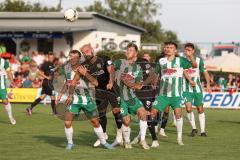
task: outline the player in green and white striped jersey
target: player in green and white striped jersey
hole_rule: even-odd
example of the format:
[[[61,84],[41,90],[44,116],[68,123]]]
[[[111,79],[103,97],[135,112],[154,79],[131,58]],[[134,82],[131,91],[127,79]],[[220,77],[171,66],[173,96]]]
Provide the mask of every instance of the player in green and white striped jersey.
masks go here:
[[[191,136],[195,136],[197,132],[195,121],[194,114],[192,111],[192,104],[194,100],[194,104],[197,108],[197,110],[199,114],[199,119],[201,132],[201,136],[207,136],[205,130],[205,115],[203,107],[203,90],[201,86],[200,75],[202,73],[204,74],[207,84],[207,92],[211,92],[210,82],[210,78],[208,73],[204,68],[204,64],[203,59],[194,55],[194,48],[195,50],[194,44],[190,43],[186,43],[184,48],[186,57],[193,56],[195,56],[195,60],[198,66],[197,68],[190,68],[186,70],[192,81],[193,81],[197,84],[193,87],[190,85],[188,80],[184,79],[183,80],[183,94],[185,106],[186,106],[187,116],[192,128]]]
[[[10,120],[11,124],[15,125],[16,124],[16,120],[13,117],[12,112],[12,108],[10,102],[8,101],[8,97],[6,88],[6,84],[7,78],[11,81],[13,87],[14,87],[13,78],[10,68],[9,63],[8,61],[0,57],[0,99],[1,99]]]
[[[190,68],[192,64],[192,66],[197,67],[197,66],[192,56],[191,59],[191,64],[186,58],[180,57],[176,57],[177,51],[177,44],[173,42],[166,42],[165,45],[166,46],[165,53],[165,57],[159,59],[158,64],[157,62],[155,71],[156,73],[161,75],[160,86],[160,93],[158,97],[156,99],[153,105],[152,114],[156,116],[158,111],[163,112],[166,108],[167,106],[171,106],[174,110],[175,115],[176,119],[176,123],[178,135],[177,141],[179,145],[184,145],[182,141],[182,128],[183,124],[182,113],[181,105],[182,97],[182,82],[184,71],[185,73],[184,69]]]
[[[60,96],[57,99],[58,102],[66,91],[68,87],[69,93],[68,98],[66,102],[70,105],[66,108],[65,123],[65,132],[67,139],[68,143],[66,149],[70,151],[73,147],[73,139],[72,141],[73,133],[72,122],[75,114],[79,114],[82,110],[90,121],[93,127],[95,132],[103,146],[108,149],[112,149],[112,146],[106,142],[102,127],[101,126],[98,119],[98,115],[97,108],[94,97],[95,96],[94,87],[98,85],[98,81],[89,74],[88,75],[87,69],[79,64],[80,60],[81,54],[78,50],[72,50],[69,54],[70,59],[68,63],[64,67],[65,74],[66,80],[64,87],[61,92]]]
[[[140,121],[139,123],[140,127],[140,145],[145,149],[150,149],[145,140],[145,138],[147,127],[146,115],[147,113],[142,103],[137,97],[134,92],[135,89],[141,89],[143,85],[142,82],[142,71],[140,66],[135,63],[137,59],[138,52],[138,48],[134,43],[130,43],[127,47],[127,51],[126,54],[127,60],[123,59],[121,59],[114,61],[115,74],[116,82],[119,88],[120,94],[120,106],[121,114],[123,117],[123,126],[122,124],[123,135],[125,142],[125,148],[129,148],[128,149],[132,148],[131,144],[130,143],[130,134],[131,130],[129,126],[131,121],[130,116],[129,114],[136,115],[139,117]]]

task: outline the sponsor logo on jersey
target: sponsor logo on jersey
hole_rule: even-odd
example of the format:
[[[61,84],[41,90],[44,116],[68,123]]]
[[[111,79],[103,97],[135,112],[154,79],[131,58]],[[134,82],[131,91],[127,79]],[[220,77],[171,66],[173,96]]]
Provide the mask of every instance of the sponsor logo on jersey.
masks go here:
[[[190,69],[192,68],[186,70],[188,74],[192,74],[196,72],[196,70],[194,69]]]
[[[173,68],[167,68],[169,69],[164,69],[163,72],[163,74],[168,75],[172,75],[177,72],[177,70]]]
[[[161,58],[159,61],[161,65],[165,65],[167,62],[167,58]]]

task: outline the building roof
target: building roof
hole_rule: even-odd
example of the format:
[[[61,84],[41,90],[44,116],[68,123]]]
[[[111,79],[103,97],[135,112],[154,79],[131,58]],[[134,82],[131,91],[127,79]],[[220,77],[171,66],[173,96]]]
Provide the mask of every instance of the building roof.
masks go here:
[[[110,30],[117,25],[119,29],[123,28],[123,30],[131,32],[131,31],[139,34],[146,31],[145,29],[129,24],[95,12],[79,12],[79,17],[77,21],[71,23],[64,20],[63,13],[59,12],[0,12],[0,32],[72,32],[81,31],[98,30],[103,31],[104,27],[100,27],[102,25],[104,26],[104,22],[107,22],[108,25],[113,25],[106,28]]]

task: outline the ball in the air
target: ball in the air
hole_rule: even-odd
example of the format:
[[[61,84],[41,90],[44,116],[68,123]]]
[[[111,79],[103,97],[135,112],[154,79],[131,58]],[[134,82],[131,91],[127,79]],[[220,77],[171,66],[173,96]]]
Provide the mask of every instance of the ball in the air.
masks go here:
[[[68,22],[73,22],[77,20],[78,18],[78,11],[74,9],[70,8],[70,9],[65,10],[64,15],[65,20],[70,21]]]

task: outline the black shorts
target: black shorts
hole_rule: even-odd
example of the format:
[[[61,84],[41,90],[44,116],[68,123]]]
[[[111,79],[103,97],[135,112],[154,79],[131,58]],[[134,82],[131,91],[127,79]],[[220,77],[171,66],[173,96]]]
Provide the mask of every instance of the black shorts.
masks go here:
[[[112,91],[97,89],[96,90],[96,102],[99,113],[106,113],[109,102],[111,106],[113,108],[119,108],[118,98],[116,94]]]
[[[143,104],[145,109],[149,111],[151,110],[153,102],[154,102],[156,94],[156,91],[148,87],[143,87],[142,90],[137,91],[136,94],[139,99],[140,99]]]
[[[44,94],[51,96],[52,96],[56,95],[54,93],[54,88],[51,80],[48,80],[44,79],[42,84],[42,88],[41,95]]]

